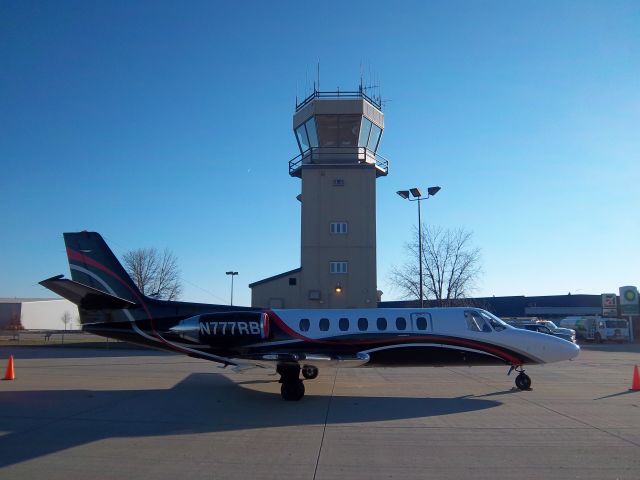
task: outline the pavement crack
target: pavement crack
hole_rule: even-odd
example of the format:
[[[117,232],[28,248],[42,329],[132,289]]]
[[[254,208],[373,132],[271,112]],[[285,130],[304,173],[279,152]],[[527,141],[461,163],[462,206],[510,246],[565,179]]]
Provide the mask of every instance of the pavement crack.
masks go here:
[[[336,367],[335,371],[331,393],[327,406],[320,445],[317,456],[316,463],[314,471],[313,480],[315,480],[317,473],[320,459],[324,442],[325,436],[331,405],[333,399],[337,377],[339,369]]]
[[[603,428],[598,427],[583,420],[579,419],[567,414],[560,412],[552,408],[539,403],[535,401],[528,399],[523,395],[518,397],[524,401],[537,406],[548,411],[556,414],[573,421],[581,424],[618,439],[636,446],[640,447],[640,443],[635,442],[607,430]]]

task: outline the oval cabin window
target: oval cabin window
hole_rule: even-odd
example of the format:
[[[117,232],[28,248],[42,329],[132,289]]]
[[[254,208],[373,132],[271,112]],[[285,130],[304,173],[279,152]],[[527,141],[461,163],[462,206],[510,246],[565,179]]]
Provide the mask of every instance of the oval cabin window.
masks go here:
[[[306,332],[309,330],[310,326],[310,320],[306,318],[304,318],[300,320],[299,327],[301,331]]]
[[[396,320],[396,326],[397,330],[406,330],[407,324],[406,319],[402,317],[398,317]]]
[[[329,320],[326,318],[321,318],[319,322],[319,330],[325,332],[329,330],[330,324]]]
[[[428,323],[426,318],[424,317],[418,317],[416,320],[416,326],[418,330],[427,330],[428,327]]]
[[[342,331],[347,331],[349,328],[349,319],[347,318],[340,318],[339,323],[339,329]]]
[[[382,318],[382,317],[377,319],[377,329],[381,331],[383,331],[387,329],[387,322],[386,318]]]
[[[365,318],[359,318],[358,321],[358,328],[360,331],[364,331],[368,330],[368,320]]]

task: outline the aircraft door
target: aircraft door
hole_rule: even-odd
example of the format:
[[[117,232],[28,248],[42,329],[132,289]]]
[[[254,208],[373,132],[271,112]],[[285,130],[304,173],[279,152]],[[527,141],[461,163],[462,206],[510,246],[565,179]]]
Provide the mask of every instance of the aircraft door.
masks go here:
[[[426,312],[411,313],[411,327],[412,331],[419,333],[423,333],[432,332],[433,328],[432,321],[430,313]]]

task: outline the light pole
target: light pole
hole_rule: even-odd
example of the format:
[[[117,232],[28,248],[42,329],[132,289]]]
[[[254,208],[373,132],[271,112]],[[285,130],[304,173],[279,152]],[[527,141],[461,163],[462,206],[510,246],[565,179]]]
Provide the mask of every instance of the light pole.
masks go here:
[[[238,272],[236,271],[227,271],[226,274],[231,276],[231,300],[230,305],[233,306],[233,290],[234,276],[238,275]]]
[[[418,201],[418,231],[419,241],[418,239],[419,247],[419,284],[420,304],[420,308],[424,308],[423,289],[423,274],[422,243],[421,212],[420,204],[422,200],[425,200],[432,196],[436,195],[440,191],[441,187],[437,186],[427,188],[427,196],[423,197],[421,192],[418,187],[407,190],[398,191],[397,194],[405,200],[414,201]],[[409,198],[411,194],[413,198]]]

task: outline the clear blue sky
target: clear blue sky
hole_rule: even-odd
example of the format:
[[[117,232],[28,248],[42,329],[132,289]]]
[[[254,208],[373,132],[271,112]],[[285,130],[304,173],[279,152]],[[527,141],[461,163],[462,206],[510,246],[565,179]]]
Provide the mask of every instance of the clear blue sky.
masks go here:
[[[61,233],[86,229],[100,231],[117,253],[142,246],[170,247],[179,258],[185,284],[184,300],[226,302],[230,292],[225,270],[236,269],[236,303],[250,304],[249,283],[299,266],[299,180],[288,176],[287,161],[298,153],[290,123],[296,94],[303,95],[320,61],[322,89],[357,87],[361,69],[382,87],[386,128],[379,151],[391,161],[389,177],[378,179],[378,284],[387,300],[398,298],[388,282],[390,267],[405,260],[403,248],[417,220],[415,205],[401,200],[394,191],[415,186],[442,185],[443,191],[423,205],[427,224],[472,229],[476,245],[482,249],[484,274],[477,295],[530,295],[615,292],[620,285],[640,285],[640,3],[636,1],[296,2],[154,2],[55,2],[3,1],[0,9],[0,297],[49,295],[37,281],[68,270]]]

